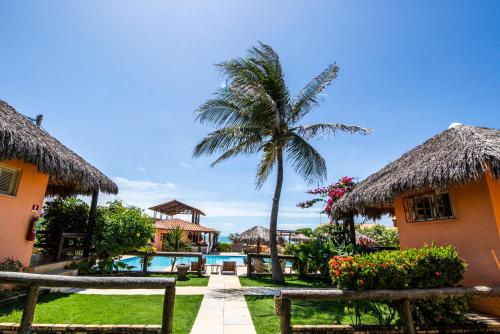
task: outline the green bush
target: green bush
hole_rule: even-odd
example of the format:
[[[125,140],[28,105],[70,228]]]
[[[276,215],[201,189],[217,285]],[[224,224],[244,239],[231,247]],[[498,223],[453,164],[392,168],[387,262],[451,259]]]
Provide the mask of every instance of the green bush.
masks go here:
[[[231,245],[230,243],[220,242],[216,244],[216,247],[219,252],[230,252],[231,250]]]
[[[362,225],[358,225],[356,228],[359,232],[375,240],[380,246],[389,247],[399,247],[399,234],[397,229],[388,227],[383,225],[376,224],[372,226],[366,227]]]
[[[46,232],[37,235],[35,246],[44,244],[48,245],[41,250],[44,254],[56,256],[59,242],[62,233],[85,233],[89,212],[89,205],[80,199],[71,197],[69,198],[57,198],[46,203],[44,207],[43,214],[38,230]],[[69,247],[79,247],[83,246],[83,240],[77,239],[68,239],[67,242]]]
[[[364,255],[346,256],[335,256],[330,261],[330,271],[333,283],[337,288],[355,290],[397,289],[451,287],[455,285],[461,280],[466,269],[466,265],[452,246],[445,247],[425,246],[419,249],[409,249],[401,251],[382,251]],[[467,308],[465,298],[444,298],[440,300],[412,302],[412,308],[416,319],[422,326],[440,322],[450,322],[461,321]],[[397,307],[389,303],[389,307]]]
[[[95,249],[96,255],[99,260],[97,263],[101,270],[105,272],[116,269],[113,260],[117,257],[129,251],[135,250],[148,245],[154,234],[155,230],[154,220],[145,214],[141,209],[134,207],[126,207],[119,201],[108,202],[108,206],[99,208],[97,215],[95,228],[92,242]]]

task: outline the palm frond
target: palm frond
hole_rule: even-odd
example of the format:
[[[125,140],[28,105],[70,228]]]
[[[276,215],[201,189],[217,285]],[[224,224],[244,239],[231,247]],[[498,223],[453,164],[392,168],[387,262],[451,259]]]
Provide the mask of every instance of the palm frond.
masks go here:
[[[263,185],[272,171],[276,162],[277,155],[272,143],[269,142],[264,145],[263,150],[263,154],[260,162],[257,168],[256,181],[256,189],[260,189]]]
[[[322,182],[326,181],[327,171],[325,160],[304,138],[295,133],[291,132],[289,140],[286,147],[285,153],[287,158],[297,174],[303,177],[305,181],[309,183],[318,182],[322,183]]]
[[[257,153],[261,147],[261,143],[260,139],[255,138],[251,138],[247,140],[226,151],[213,162],[211,163],[211,167],[214,167],[215,165],[228,159],[240,155]]]
[[[340,123],[321,123],[317,124],[304,126],[299,126],[294,129],[301,136],[306,140],[314,137],[319,135],[322,136],[329,136],[334,135],[338,132],[343,132],[351,134],[368,134],[372,132],[372,130],[368,128],[363,127],[354,125],[348,125]]]
[[[193,152],[193,157],[198,157],[204,154],[212,154],[216,152],[224,152],[237,146],[247,141],[262,141],[261,129],[248,126],[229,126],[215,131],[209,134],[196,145]]]
[[[292,124],[296,122],[310,111],[310,110],[318,105],[321,99],[320,94],[337,76],[339,69],[337,65],[331,63],[323,72],[308,83],[298,94],[293,100],[289,118]]]

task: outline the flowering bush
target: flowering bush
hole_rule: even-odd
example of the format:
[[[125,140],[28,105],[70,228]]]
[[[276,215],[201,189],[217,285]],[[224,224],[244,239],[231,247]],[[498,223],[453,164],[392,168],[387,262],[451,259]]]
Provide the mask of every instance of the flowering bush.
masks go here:
[[[315,204],[319,202],[327,203],[322,211],[323,212],[330,216],[332,208],[333,203],[338,200],[348,192],[354,188],[355,184],[352,177],[343,177],[335,183],[325,187],[322,187],[305,192],[312,195],[318,195],[321,197],[310,200],[296,204],[299,208],[310,208]],[[323,197],[328,197],[327,201]]]
[[[361,290],[385,289],[433,288],[453,286],[461,280],[466,268],[466,264],[458,255],[455,249],[451,246],[445,247],[425,246],[419,249],[409,249],[401,251],[382,251],[364,255],[346,256],[334,256],[330,261],[330,272],[333,284],[340,289]],[[439,301],[422,301],[412,302],[412,306],[415,317],[421,324],[426,324],[461,320],[466,309],[466,300],[462,298],[444,298]]]

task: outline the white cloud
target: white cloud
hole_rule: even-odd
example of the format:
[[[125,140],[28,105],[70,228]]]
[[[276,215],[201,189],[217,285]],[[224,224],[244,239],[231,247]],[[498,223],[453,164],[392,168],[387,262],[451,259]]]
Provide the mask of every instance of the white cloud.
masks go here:
[[[192,165],[188,163],[182,161],[178,163],[180,164],[179,165],[183,168],[187,169],[192,168]]]
[[[138,167],[137,169],[142,172],[145,172],[147,169],[144,167]]]

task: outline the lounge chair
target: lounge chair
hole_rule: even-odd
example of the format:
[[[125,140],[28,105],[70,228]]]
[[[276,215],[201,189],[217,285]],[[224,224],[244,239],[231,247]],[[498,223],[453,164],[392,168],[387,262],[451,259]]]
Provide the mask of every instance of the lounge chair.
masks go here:
[[[196,272],[198,271],[198,265],[199,265],[198,261],[194,262],[191,262],[191,271]],[[204,273],[206,272],[206,265],[205,267],[206,262],[206,258],[203,258],[202,261],[201,272]]]
[[[237,274],[236,267],[236,262],[234,261],[223,261],[223,263],[221,273],[224,274],[232,274],[236,275]]]

